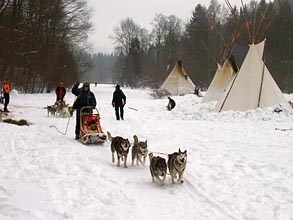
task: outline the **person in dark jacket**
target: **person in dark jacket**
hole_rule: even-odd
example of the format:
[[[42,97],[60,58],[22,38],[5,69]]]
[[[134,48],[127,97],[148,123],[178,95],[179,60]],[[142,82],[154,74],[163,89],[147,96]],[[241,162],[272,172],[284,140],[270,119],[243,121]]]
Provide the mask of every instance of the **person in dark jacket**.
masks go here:
[[[9,103],[10,99],[10,94],[11,88],[10,83],[8,79],[6,79],[3,81],[3,85],[2,88],[3,86],[4,100],[5,100],[4,105],[4,112],[9,112],[7,107]]]
[[[168,95],[168,99],[169,101],[167,106],[167,110],[171,111],[176,105],[175,101],[169,96]]]
[[[194,93],[196,95],[199,97],[203,97],[203,96],[200,91],[200,88],[197,86],[195,86]]]
[[[93,108],[97,107],[96,106],[96,101],[95,96],[90,90],[90,86],[88,82],[83,83],[83,87],[81,88],[77,88],[79,87],[79,83],[80,82],[76,83],[72,89],[72,93],[77,97],[73,105],[73,108],[76,109],[76,124],[75,131],[76,139],[79,139],[80,137],[80,112],[81,108],[86,106],[90,106]]]
[[[66,90],[63,83],[61,82],[57,87],[55,91],[56,95],[56,101],[63,101],[61,102],[65,101],[63,100],[65,96],[66,92]]]
[[[117,84],[115,88],[116,88],[113,94],[112,105],[115,109],[116,119],[119,120],[120,120],[120,117],[121,117],[122,120],[124,120],[124,109],[123,111],[124,106],[126,103],[126,97],[122,90],[120,89],[120,85]],[[120,116],[119,115],[119,109],[120,111]]]

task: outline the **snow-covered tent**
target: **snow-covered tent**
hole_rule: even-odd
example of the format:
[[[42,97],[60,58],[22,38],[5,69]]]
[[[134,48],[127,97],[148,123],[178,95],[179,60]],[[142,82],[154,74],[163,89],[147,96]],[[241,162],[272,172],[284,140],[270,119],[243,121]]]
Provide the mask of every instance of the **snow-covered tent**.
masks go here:
[[[263,61],[260,55],[261,51],[263,51],[263,44],[259,44],[259,47],[254,44],[250,44],[248,52],[242,65],[238,73],[231,82],[220,99],[217,103],[213,110],[217,112],[228,110],[237,110],[242,111],[250,109],[261,108],[279,104],[286,106],[291,109],[287,101],[276,83],[270,73]]]
[[[185,71],[182,66],[181,61],[177,60],[174,67],[164,82],[159,89],[166,90],[172,95],[181,95],[190,94],[194,93],[195,86],[194,84]]]

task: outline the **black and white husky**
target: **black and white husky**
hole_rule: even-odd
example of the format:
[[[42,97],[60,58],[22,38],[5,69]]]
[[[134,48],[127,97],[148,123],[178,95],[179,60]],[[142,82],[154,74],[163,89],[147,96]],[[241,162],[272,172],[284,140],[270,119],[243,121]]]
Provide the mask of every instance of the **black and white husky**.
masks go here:
[[[156,178],[159,182],[161,186],[163,186],[165,181],[167,170],[167,165],[165,159],[161,157],[157,156],[153,156],[153,154],[151,153],[149,153],[150,165],[150,170],[152,178],[152,180],[154,183]]]
[[[183,175],[186,167],[187,159],[187,151],[181,152],[180,148],[179,147],[179,151],[168,155],[168,168],[172,179],[172,183],[176,183],[174,181],[174,179],[176,179],[179,181],[177,182],[183,183]],[[177,174],[179,175],[178,179],[177,179]]]
[[[136,159],[137,163],[137,166],[139,161],[142,166],[146,165],[145,164],[145,163],[148,151],[147,140],[143,142],[144,141],[139,141],[137,136],[135,135],[132,137],[134,138],[134,142],[132,150],[132,164],[133,166]],[[143,157],[143,161],[142,159]]]
[[[118,136],[114,137],[111,136],[110,132],[107,131],[108,137],[108,139],[111,143],[112,161],[113,164],[115,162],[114,155],[115,151],[117,154],[117,165],[119,168],[120,164],[120,157],[123,162],[124,160],[124,167],[127,168],[126,162],[130,146],[131,146],[129,140]]]

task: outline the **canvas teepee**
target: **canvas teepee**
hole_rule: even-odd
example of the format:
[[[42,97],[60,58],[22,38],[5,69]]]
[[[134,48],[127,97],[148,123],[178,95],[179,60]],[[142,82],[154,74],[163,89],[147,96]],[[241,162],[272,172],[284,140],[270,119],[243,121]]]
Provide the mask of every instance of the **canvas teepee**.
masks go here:
[[[261,108],[270,106],[282,103],[284,105],[290,108],[288,103],[284,96],[272,77],[269,71],[260,57],[259,53],[255,45],[251,43],[249,50],[237,76],[233,80],[230,84],[221,98],[217,103],[213,111],[218,112],[228,110],[237,110],[242,111],[250,109]]]
[[[242,65],[237,75],[233,79],[227,88],[225,92],[217,103],[213,110],[213,111],[218,112],[228,110],[237,110],[242,111],[250,109],[261,108],[279,104],[281,104],[291,110],[290,106],[276,83],[270,73],[262,59],[262,53],[264,49],[264,40],[257,45],[256,46],[255,42],[260,41],[255,38],[256,35],[249,35],[252,36],[249,40],[250,43],[248,52]]]
[[[195,86],[194,84],[185,71],[182,66],[181,61],[177,60],[172,70],[164,82],[159,89],[166,90],[172,95],[181,95],[190,94],[194,93]]]
[[[233,78],[236,73],[238,72],[238,68],[236,62],[235,55],[230,55],[236,43],[239,39],[241,35],[241,30],[237,34],[235,28],[230,25],[229,31],[230,30],[230,36],[225,38],[221,31],[218,28],[214,21],[210,21],[210,25],[213,30],[217,33],[221,41],[222,47],[224,49],[222,54],[220,58],[217,58],[216,53],[213,54],[205,45],[211,57],[217,64],[217,69],[205,95],[202,101],[204,103],[212,101],[218,101],[221,96]]]
[[[216,72],[212,81],[202,101],[204,103],[212,101],[218,101],[218,100],[224,92],[236,73],[233,68],[229,60],[230,59],[226,59],[224,63],[222,65],[218,63],[217,66],[218,66]]]
[[[212,101],[218,101],[226,90],[232,80],[237,72],[238,72],[238,68],[235,59],[236,58],[232,55],[229,59],[226,59],[222,65],[218,63],[218,67],[215,74],[213,79],[202,101],[204,103]],[[263,56],[264,46],[264,42],[266,41],[263,41],[258,44],[255,44],[256,49],[261,58]]]

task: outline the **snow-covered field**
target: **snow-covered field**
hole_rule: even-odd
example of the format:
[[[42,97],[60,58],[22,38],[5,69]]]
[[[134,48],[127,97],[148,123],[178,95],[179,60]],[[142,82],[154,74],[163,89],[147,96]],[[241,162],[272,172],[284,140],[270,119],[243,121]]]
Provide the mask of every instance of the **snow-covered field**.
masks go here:
[[[55,94],[19,94],[15,91],[12,91],[9,117],[16,119],[25,119],[32,123],[30,126],[18,126],[0,122],[0,220],[60,220],[64,219],[87,220],[93,219],[100,220],[116,219],[123,220],[141,219],[198,220],[293,220],[293,131],[281,131],[274,128],[293,128],[293,115],[285,112],[273,113],[273,108],[241,112],[212,113],[211,109],[215,103],[201,104],[201,99],[193,95],[173,97],[177,104],[173,112],[166,111],[167,99],[151,99],[150,90],[132,90],[128,88],[122,88],[128,98],[125,108],[125,121],[116,121],[111,102],[114,85],[99,85],[92,88],[96,96],[101,116],[101,124],[104,131],[110,131],[113,136],[117,135],[129,138],[133,143],[133,135],[137,134],[140,140],[147,140],[150,152],[172,153],[180,148],[188,152],[188,161],[183,184],[172,184],[169,175],[164,186],[152,183],[147,160],[147,167],[131,166],[130,156],[128,160],[128,168],[118,167],[111,163],[110,143],[96,146],[85,146],[74,140],[75,117],[71,118],[67,135],[62,135],[49,125],[55,125],[60,131],[65,132],[68,119],[48,117],[45,106],[55,103]],[[73,103],[74,97],[69,90],[66,96],[67,103]],[[286,95],[287,100],[293,99],[293,95]],[[136,108],[138,112],[129,108]]]

